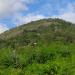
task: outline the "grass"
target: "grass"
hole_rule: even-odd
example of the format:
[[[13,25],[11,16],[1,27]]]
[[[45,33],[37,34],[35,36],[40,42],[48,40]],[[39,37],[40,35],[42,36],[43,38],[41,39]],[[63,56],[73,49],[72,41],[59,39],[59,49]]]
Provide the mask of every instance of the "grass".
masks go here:
[[[41,44],[41,46],[37,46],[34,48],[33,48],[30,46],[23,48],[21,48],[17,50],[17,55],[16,53],[17,58],[13,59],[12,52],[11,48],[7,48],[7,49],[5,48],[0,50],[0,74],[3,75],[50,75],[52,71],[54,74],[51,75],[74,75],[75,73],[75,58],[74,60],[75,55],[75,51],[74,48],[75,50],[74,44],[72,44],[64,45],[64,44],[60,42],[61,43],[53,42],[55,43],[51,42],[53,43],[47,46],[45,44],[45,46]],[[65,73],[68,72],[68,74]],[[17,65],[16,63],[17,60]]]

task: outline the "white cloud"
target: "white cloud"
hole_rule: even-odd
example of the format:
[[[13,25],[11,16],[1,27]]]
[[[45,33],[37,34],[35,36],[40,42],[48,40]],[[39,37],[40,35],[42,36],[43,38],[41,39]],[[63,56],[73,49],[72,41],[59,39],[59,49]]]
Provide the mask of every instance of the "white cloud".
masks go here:
[[[14,19],[16,20],[12,22],[14,23],[15,22],[17,23],[15,24],[19,23],[17,24],[21,23],[20,24],[27,22],[27,21],[24,22],[24,18],[26,20],[25,17],[20,16],[18,17],[19,16],[15,14],[19,14],[23,11],[27,11],[28,9],[28,4],[33,3],[35,1],[33,0],[0,0],[0,20],[6,17],[6,18],[10,16],[13,17],[10,19]],[[0,22],[0,34],[9,29],[6,24]],[[16,22],[16,21],[17,19],[19,21]],[[38,15],[37,17],[39,18]],[[26,16],[26,18],[27,18],[27,17]]]
[[[60,15],[53,16],[55,19],[55,17],[58,18],[63,19],[70,22],[75,23],[75,3],[72,4],[68,4],[66,11],[64,8],[63,12],[64,13],[60,12]]]
[[[10,14],[11,12],[13,16],[14,13],[18,13],[22,11],[23,10],[28,10],[27,4],[28,4],[34,1],[32,0],[0,0],[0,16],[1,18],[5,16]]]
[[[1,24],[0,22],[0,34],[9,29],[5,24]]]
[[[70,22],[75,23],[75,13],[71,12],[66,12],[68,13],[65,13],[59,16],[58,17],[65,20]]]
[[[17,26],[20,25],[28,23],[32,21],[34,21],[46,18],[45,16],[37,14],[38,15],[29,14],[25,16],[17,15],[13,20],[13,21]]]

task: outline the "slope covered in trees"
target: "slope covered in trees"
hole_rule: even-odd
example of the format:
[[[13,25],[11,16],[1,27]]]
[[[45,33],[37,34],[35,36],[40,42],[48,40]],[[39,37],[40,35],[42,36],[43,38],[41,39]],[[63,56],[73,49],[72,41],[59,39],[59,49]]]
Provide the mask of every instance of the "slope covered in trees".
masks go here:
[[[75,24],[70,23],[60,19],[45,19],[41,20],[29,23],[18,27],[5,32],[4,33],[0,35],[0,75],[75,75]]]

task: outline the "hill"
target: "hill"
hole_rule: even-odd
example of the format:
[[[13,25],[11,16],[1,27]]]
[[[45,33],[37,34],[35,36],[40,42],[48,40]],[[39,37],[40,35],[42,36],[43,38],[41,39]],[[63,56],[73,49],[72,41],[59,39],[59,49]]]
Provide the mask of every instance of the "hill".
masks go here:
[[[60,19],[42,19],[44,20],[40,20],[26,24],[22,25],[18,27],[5,32],[0,35],[0,75],[75,75],[75,45],[75,24],[70,23]]]

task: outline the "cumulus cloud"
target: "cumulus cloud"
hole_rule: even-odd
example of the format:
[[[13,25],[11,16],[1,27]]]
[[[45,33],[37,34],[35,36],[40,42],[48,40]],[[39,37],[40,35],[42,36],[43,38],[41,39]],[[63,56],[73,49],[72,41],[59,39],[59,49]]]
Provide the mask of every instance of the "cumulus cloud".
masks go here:
[[[23,11],[27,11],[28,9],[28,5],[29,3],[33,3],[35,1],[33,0],[0,0],[0,20],[5,19],[3,18],[7,17],[6,18],[10,16],[12,17],[11,19],[15,18],[13,16],[17,17],[16,18],[18,17],[14,14],[19,14]],[[7,25],[9,22],[7,24],[3,23],[1,23],[1,20],[0,22],[0,33],[1,33],[9,29],[7,26]],[[22,18],[21,17],[21,19],[22,19]]]
[[[5,16],[11,14],[9,13],[13,14],[18,13],[24,10],[24,11],[27,10],[28,10],[27,4],[31,3],[32,2],[34,1],[32,0],[0,0],[0,16],[1,18]]]
[[[70,22],[75,23],[75,13],[71,12],[66,12],[68,13],[65,13],[61,15],[57,16],[57,17],[65,20]]]
[[[0,24],[0,34],[9,29],[7,26],[1,23]]]
[[[64,8],[63,13],[61,12],[60,15],[53,16],[55,18],[56,17],[57,18],[63,19],[70,22],[75,23],[75,3],[72,4],[68,4],[67,9],[66,10]],[[66,10],[67,10],[67,11]]]
[[[29,22],[38,20],[46,18],[48,18],[42,15],[36,14],[38,15],[29,14],[25,16],[17,15],[13,20],[13,21],[17,26],[23,24],[29,23]]]

